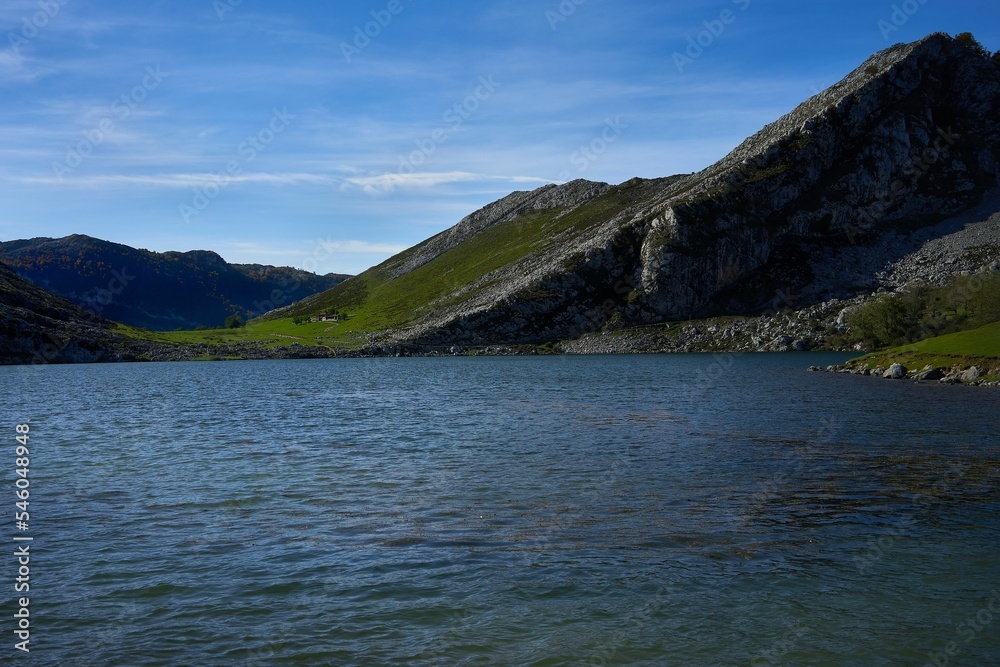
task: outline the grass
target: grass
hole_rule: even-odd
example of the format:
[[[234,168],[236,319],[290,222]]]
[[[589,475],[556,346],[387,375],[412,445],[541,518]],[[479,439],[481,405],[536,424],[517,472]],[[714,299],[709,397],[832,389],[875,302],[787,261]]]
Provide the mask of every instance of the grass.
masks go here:
[[[920,369],[929,365],[935,368],[949,368],[953,367],[966,368],[976,365],[983,366],[992,371],[1000,371],[1000,321],[979,328],[931,338],[915,343],[869,354],[846,363],[850,366],[860,366],[888,368],[892,363],[900,363],[910,369]],[[1000,380],[1000,373],[994,372],[982,379],[989,381]]]
[[[897,348],[902,351],[910,351],[924,353],[937,353],[955,356],[984,356],[994,358],[1000,358],[1000,322],[997,322],[972,330],[944,335]]]
[[[244,328],[232,329],[191,330],[164,332],[149,331],[118,324],[117,332],[132,338],[168,344],[186,345],[207,344],[212,346],[245,343],[254,343],[269,347],[286,347],[294,343],[306,346],[322,346],[348,348],[340,342],[352,344],[354,340],[344,340],[344,336],[330,323],[309,323],[296,325],[289,319],[268,321],[254,321]]]

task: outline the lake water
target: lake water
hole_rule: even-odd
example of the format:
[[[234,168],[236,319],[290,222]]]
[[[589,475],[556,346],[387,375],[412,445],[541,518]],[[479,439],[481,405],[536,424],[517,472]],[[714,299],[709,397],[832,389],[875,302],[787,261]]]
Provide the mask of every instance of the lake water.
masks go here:
[[[1000,392],[982,388],[948,387],[803,371],[845,359],[843,355],[786,354],[340,360],[0,367],[0,394],[7,433],[2,531],[0,665],[243,665],[1000,665]],[[31,654],[14,651],[14,435],[20,422],[31,422]]]

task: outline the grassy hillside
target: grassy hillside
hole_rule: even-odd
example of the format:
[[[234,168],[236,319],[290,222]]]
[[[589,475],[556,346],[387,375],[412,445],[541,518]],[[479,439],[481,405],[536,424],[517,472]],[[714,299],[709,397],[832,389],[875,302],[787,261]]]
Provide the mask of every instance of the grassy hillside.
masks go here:
[[[412,271],[395,276],[396,269],[405,264],[432,240],[404,252],[321,295],[305,300],[248,327],[247,336],[267,331],[312,337],[318,329],[321,339],[335,339],[355,345],[363,343],[367,334],[405,327],[436,309],[465,301],[492,282],[488,277],[492,272],[515,263],[531,254],[554,250],[616,216],[635,202],[649,182],[633,181],[613,188],[568,213],[563,209],[533,210],[489,227]],[[335,311],[347,314],[347,319],[332,326],[288,325],[292,317],[308,317],[323,311]]]
[[[122,325],[118,331],[125,335],[136,339],[162,343],[222,345],[245,342],[264,343],[265,347],[286,347],[295,343],[305,346],[319,346],[340,349],[356,349],[363,342],[354,336],[347,336],[338,327],[346,323],[310,323],[296,324],[290,319],[278,319],[269,321],[253,321],[243,328],[229,329],[214,329],[156,332]]]

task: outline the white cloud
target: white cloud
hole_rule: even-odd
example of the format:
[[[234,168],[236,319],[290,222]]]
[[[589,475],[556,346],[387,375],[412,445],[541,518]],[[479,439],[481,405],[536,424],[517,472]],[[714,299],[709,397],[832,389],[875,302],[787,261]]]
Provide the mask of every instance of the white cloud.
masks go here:
[[[0,50],[0,83],[11,82],[29,82],[34,81],[38,75],[28,71],[26,64],[26,60],[23,55],[13,48]]]
[[[367,254],[372,253],[393,255],[405,250],[410,246],[398,244],[381,243],[353,240],[332,240],[328,239],[318,242],[322,247],[333,252],[355,254]]]
[[[382,261],[407,249],[408,245],[358,240],[335,239],[329,237],[315,239],[294,247],[282,246],[280,242],[269,244],[257,242],[209,241],[203,240],[190,242],[191,247],[207,246],[218,252],[230,263],[257,263],[278,266],[293,266],[321,274],[332,272],[356,274]]]
[[[214,244],[214,248],[233,252],[243,256],[250,255],[281,257],[300,261],[311,256],[317,256],[328,253],[359,254],[396,254],[407,249],[408,245],[352,240],[335,239],[328,237],[315,239],[298,247],[283,247],[255,242],[218,242]]]
[[[365,192],[371,194],[382,194],[399,189],[426,188],[453,183],[488,181],[502,181],[518,183],[549,183],[549,180],[530,176],[491,176],[459,171],[450,172],[422,172],[409,174],[395,173],[389,173],[373,176],[347,178],[346,183],[360,188]]]
[[[399,188],[422,188],[451,183],[475,181],[479,178],[476,174],[466,172],[454,171],[452,172],[428,172],[408,174],[388,173],[375,176],[353,177],[346,179],[347,183],[362,188],[365,192],[373,194],[391,192]]]
[[[274,185],[295,185],[306,184],[331,186],[340,184],[342,179],[320,174],[298,173],[266,173],[262,172],[223,177],[210,173],[189,173],[138,175],[134,176],[113,174],[81,177],[77,178],[69,174],[61,179],[56,176],[30,176],[13,178],[23,183],[49,185],[57,184],[89,187],[105,185],[142,185],[175,188],[188,188],[220,183],[220,178],[229,178],[228,183],[260,183]]]

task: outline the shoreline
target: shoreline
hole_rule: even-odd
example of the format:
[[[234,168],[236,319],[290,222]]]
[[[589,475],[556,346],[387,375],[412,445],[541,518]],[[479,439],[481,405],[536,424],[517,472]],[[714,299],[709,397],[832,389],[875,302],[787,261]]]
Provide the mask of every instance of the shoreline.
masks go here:
[[[998,366],[975,364],[970,365],[958,364],[950,366],[936,366],[929,364],[918,370],[908,368],[899,362],[895,362],[886,367],[875,362],[869,363],[862,358],[850,360],[842,364],[823,367],[811,366],[807,369],[812,372],[827,372],[856,375],[889,380],[906,380],[919,384],[930,383],[937,384],[970,386],[1000,388],[1000,360],[994,360]]]
[[[82,353],[77,345],[68,345],[47,358],[41,351],[30,357],[0,359],[0,366],[25,366],[103,363],[157,363],[203,361],[257,361],[270,360],[396,358],[410,357],[433,358],[456,357],[573,356],[679,354],[802,354],[819,353],[859,354],[857,350],[823,348],[802,349],[779,340],[780,346],[770,344],[734,349],[716,344],[698,344],[688,338],[683,346],[663,344],[664,340],[645,340],[645,345],[613,345],[592,344],[600,339],[615,338],[620,344],[622,337],[592,334],[581,339],[537,344],[449,345],[423,345],[411,343],[372,344],[355,350],[297,344],[278,347],[266,347],[269,341],[241,342],[226,345],[196,344],[173,344],[133,339],[127,341],[119,340],[113,348]],[[836,373],[954,385],[1000,387],[1000,359],[980,357],[948,365],[924,364],[919,370],[909,368],[898,361],[903,355],[887,352],[876,352],[850,359],[840,364],[802,367],[804,371]]]

